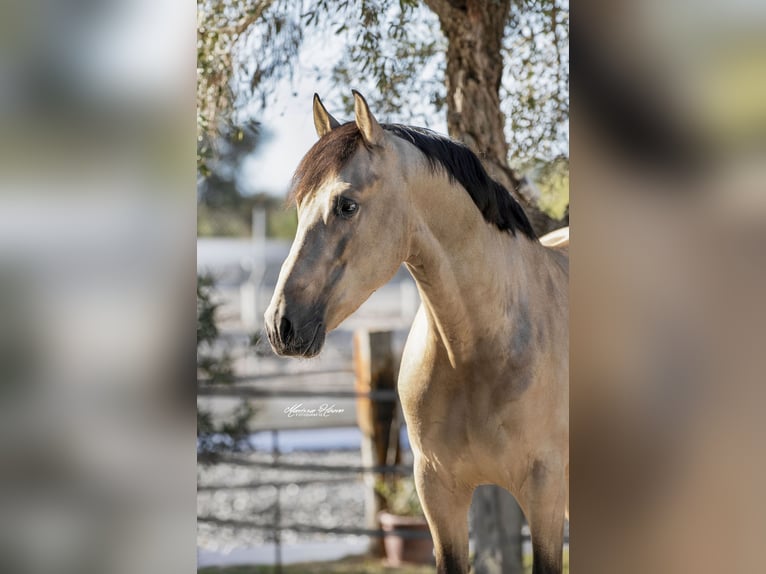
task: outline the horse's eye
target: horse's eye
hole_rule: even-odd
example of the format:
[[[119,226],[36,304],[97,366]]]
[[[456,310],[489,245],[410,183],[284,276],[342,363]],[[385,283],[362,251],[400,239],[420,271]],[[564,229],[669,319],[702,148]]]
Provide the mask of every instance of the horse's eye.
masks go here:
[[[342,197],[338,199],[337,208],[337,214],[342,217],[347,219],[350,218],[357,213],[358,209],[358,204],[354,201],[347,198]]]

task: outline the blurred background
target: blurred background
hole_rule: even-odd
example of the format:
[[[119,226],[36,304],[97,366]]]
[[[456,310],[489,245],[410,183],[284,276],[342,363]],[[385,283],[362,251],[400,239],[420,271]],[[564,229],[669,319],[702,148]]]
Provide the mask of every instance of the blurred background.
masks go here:
[[[572,72],[572,272],[570,276],[570,426],[573,565],[584,572],[751,572],[763,570],[764,502],[764,358],[764,256],[766,244],[766,6],[761,2],[609,2],[587,0],[578,4],[571,32]]]
[[[353,118],[352,87],[365,94],[379,121],[430,127],[464,141],[483,156],[490,170],[523,201],[540,233],[566,225],[568,202],[568,3],[557,0],[529,3],[483,1],[460,3],[375,0],[358,2],[198,1],[198,252],[198,330],[199,566],[203,572],[378,572],[385,571],[434,572],[432,546],[412,482],[412,458],[396,395],[395,382],[401,351],[419,302],[416,286],[404,268],[329,336],[320,358],[299,361],[275,357],[262,333],[262,319],[296,229],[295,207],[288,202],[292,173],[317,138],[312,117],[312,96],[317,91],[330,112],[342,120]],[[481,489],[474,504],[472,545],[477,573],[520,572],[531,569],[531,550],[524,520],[511,496],[497,488]]]
[[[194,75],[195,9],[177,0],[144,1],[12,0],[0,8],[0,320],[0,571],[19,573],[191,572],[195,567],[195,475],[194,394],[190,385],[194,365],[195,247]]]

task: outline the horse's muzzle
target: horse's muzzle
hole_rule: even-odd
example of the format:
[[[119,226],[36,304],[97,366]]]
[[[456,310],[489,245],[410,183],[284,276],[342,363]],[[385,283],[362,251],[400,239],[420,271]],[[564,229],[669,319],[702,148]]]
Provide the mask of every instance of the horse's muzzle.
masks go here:
[[[273,314],[267,312],[266,321],[266,330],[269,341],[275,353],[281,356],[315,357],[322,350],[325,340],[325,325],[323,321],[317,319],[303,320],[298,321],[299,317],[294,317],[285,312],[277,312]]]

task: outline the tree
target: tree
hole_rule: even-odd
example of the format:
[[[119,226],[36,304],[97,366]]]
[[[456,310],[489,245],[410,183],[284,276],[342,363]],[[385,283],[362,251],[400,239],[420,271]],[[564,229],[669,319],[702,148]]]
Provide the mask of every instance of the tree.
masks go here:
[[[260,23],[264,16],[264,12],[272,5],[273,0],[197,0],[197,135],[198,167],[204,167],[205,160],[212,154],[212,145],[217,137],[217,130],[222,122],[230,120],[234,107],[236,98],[231,82],[233,70],[237,56],[237,48],[241,39],[254,24]]]
[[[300,44],[309,33],[340,36],[346,46],[340,55],[327,55],[332,77],[348,92],[349,84],[360,88],[365,77],[372,88],[368,100],[382,116],[389,111],[422,109],[424,100],[434,110],[446,109],[449,135],[463,141],[482,156],[490,172],[521,200],[539,234],[562,225],[540,210],[535,197],[516,170],[531,159],[548,161],[561,154],[566,145],[568,106],[568,4],[566,0],[439,0],[319,0],[303,13],[297,0],[260,0],[250,4],[239,0],[197,0],[206,32],[198,38],[198,73],[206,78],[205,90],[197,90],[210,111],[233,110],[237,99],[265,103],[275,81],[293,73]],[[198,116],[198,132],[210,133],[210,112]],[[353,109],[349,94],[342,99],[348,113]],[[444,35],[435,34],[433,23],[437,23]],[[505,114],[502,103],[510,102]],[[509,157],[509,140],[514,144]],[[329,70],[315,70],[321,76]],[[206,77],[206,68],[215,72]],[[223,32],[213,33],[218,25]]]
[[[450,135],[464,142],[482,157],[492,176],[511,190],[521,191],[523,181],[508,164],[509,148],[504,132],[505,118],[500,103],[500,92],[503,74],[503,43],[510,16],[511,0],[426,0],[426,4],[438,15],[442,30],[448,42],[446,59],[447,121]],[[561,225],[539,209],[532,194],[521,194],[528,215],[538,233],[544,233]],[[557,23],[555,2],[550,4],[555,28]]]
[[[210,236],[251,237],[253,210],[257,208],[266,212],[267,236],[291,240],[294,236],[297,224],[295,208],[285,209],[284,201],[265,193],[243,193],[240,167],[244,159],[255,152],[271,135],[256,121],[246,120],[239,123],[219,119],[220,128],[214,134],[208,153],[200,167],[197,189],[197,237]]]

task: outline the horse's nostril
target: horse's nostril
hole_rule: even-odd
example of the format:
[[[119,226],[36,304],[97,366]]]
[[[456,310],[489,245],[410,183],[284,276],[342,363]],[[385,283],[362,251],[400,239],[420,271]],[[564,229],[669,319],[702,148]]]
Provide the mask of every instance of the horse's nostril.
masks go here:
[[[292,338],[293,332],[293,327],[291,323],[287,318],[283,316],[280,322],[279,328],[279,332],[280,338],[284,344],[289,343]]]

